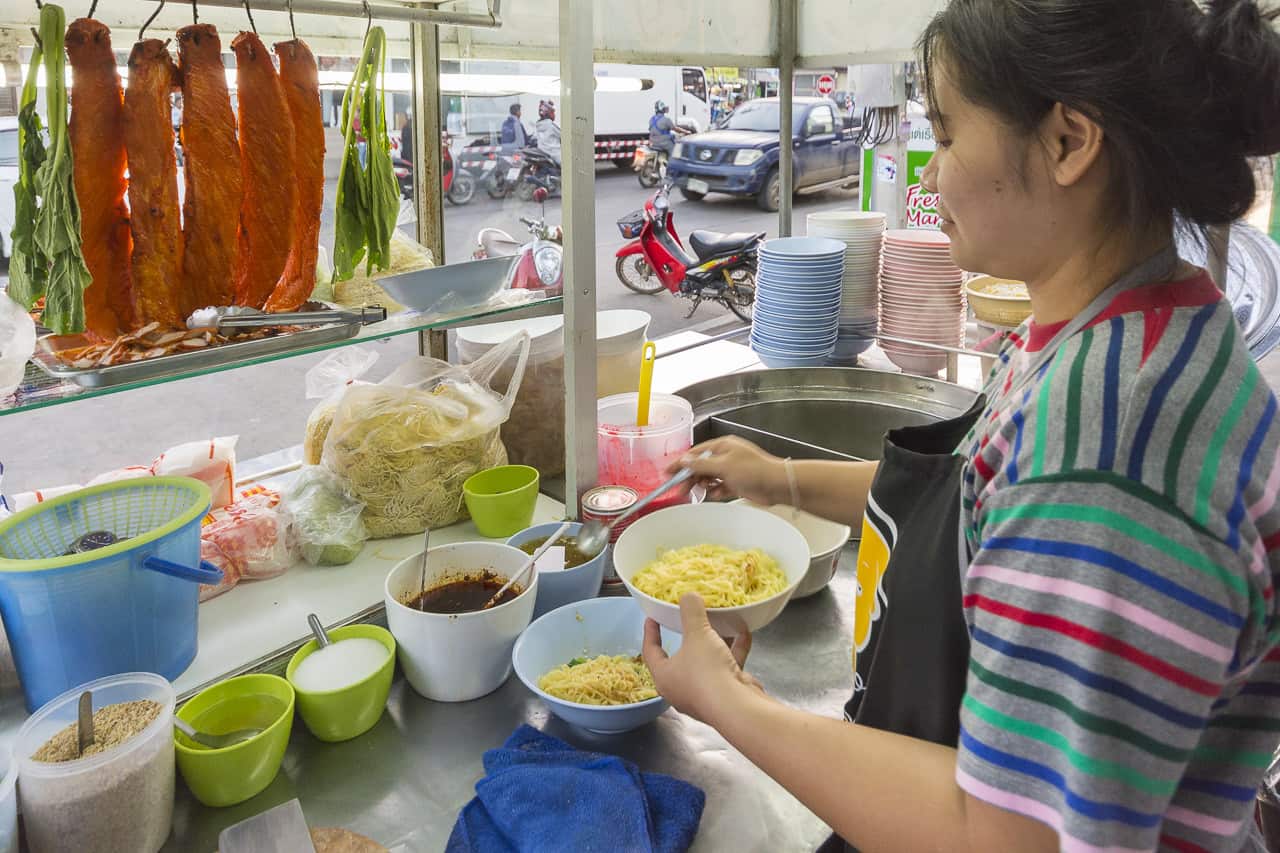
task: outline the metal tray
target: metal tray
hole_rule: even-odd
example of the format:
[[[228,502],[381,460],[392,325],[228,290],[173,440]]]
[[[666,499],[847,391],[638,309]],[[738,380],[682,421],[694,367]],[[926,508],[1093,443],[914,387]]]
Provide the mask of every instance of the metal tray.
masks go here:
[[[361,330],[360,322],[322,326],[262,339],[226,344],[193,351],[176,353],[124,364],[92,368],[73,368],[61,362],[47,344],[52,335],[41,336],[31,360],[45,373],[52,377],[71,381],[86,388],[98,388],[143,381],[224,366],[305,347],[316,346],[349,339]]]

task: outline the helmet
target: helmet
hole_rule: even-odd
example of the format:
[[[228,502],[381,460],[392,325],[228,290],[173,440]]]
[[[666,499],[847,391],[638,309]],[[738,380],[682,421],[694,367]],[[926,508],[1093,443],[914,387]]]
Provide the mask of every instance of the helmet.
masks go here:
[[[657,100],[654,105],[655,113],[664,113],[668,111],[669,107],[665,102],[661,100]]]
[[[548,100],[539,102],[539,118],[550,118],[554,119],[555,115],[555,104],[551,101]]]

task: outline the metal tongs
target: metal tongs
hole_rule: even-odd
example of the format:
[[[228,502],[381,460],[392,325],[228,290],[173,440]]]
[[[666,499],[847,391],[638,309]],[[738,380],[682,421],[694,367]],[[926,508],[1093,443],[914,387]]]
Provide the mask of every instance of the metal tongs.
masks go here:
[[[230,331],[283,326],[312,326],[336,324],[353,324],[368,325],[386,320],[387,310],[381,306],[373,305],[351,310],[331,308],[291,312],[271,313],[235,307],[196,312],[186,321],[189,328],[214,328],[220,333]]]

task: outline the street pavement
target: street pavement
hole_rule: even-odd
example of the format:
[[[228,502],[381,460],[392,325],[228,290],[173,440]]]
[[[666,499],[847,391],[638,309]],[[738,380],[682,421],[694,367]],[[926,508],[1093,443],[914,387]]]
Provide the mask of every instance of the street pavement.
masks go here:
[[[324,356],[312,355],[173,382],[0,418],[0,461],[4,466],[3,494],[86,481],[99,473],[132,464],[146,464],[165,449],[186,441],[224,435],[239,435],[238,455],[244,460],[302,442],[307,416],[318,401],[305,399],[305,373]],[[725,309],[705,303],[690,320],[684,319],[690,303],[669,294],[644,296],[627,291],[614,275],[614,254],[623,243],[615,220],[642,206],[651,191],[641,188],[634,174],[606,164],[596,170],[597,299],[600,308],[639,308],[654,316],[649,336],[656,338],[685,328],[711,333],[728,329],[739,322]],[[446,259],[455,263],[469,258],[477,231],[488,224],[517,235],[524,234],[517,217],[538,214],[538,205],[510,199],[496,202],[480,191],[468,206],[445,205]],[[677,231],[685,238],[692,229],[777,232],[777,215],[761,212],[752,200],[711,197],[702,203],[688,203],[676,192],[671,195]],[[381,357],[369,378],[377,380],[417,352],[415,335],[369,344]],[[856,192],[838,190],[796,199],[795,230],[803,234],[806,213],[856,205]],[[332,190],[336,183],[336,157],[331,157],[334,181],[330,184],[322,237],[323,245],[332,246]],[[546,203],[546,215],[553,224],[560,222],[560,200]]]

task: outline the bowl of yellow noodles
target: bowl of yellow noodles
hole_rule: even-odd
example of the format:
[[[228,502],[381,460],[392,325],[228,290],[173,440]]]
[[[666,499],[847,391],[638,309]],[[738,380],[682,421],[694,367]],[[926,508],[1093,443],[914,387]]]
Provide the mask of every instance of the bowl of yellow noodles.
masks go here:
[[[804,536],[790,522],[763,510],[742,504],[707,503],[669,507],[641,518],[626,529],[613,548],[615,571],[646,615],[670,630],[682,630],[678,601],[687,591],[702,595],[711,625],[722,636],[729,637],[763,628],[781,613],[809,569],[810,549]]]
[[[657,693],[651,676],[640,657],[645,616],[635,601],[624,597],[586,599],[560,607],[534,621],[519,638],[512,652],[513,667],[520,680],[546,703],[554,714],[569,723],[597,733],[614,734],[635,729],[656,719],[669,706]],[[663,648],[673,654],[680,646],[681,636],[667,631],[663,637]]]

